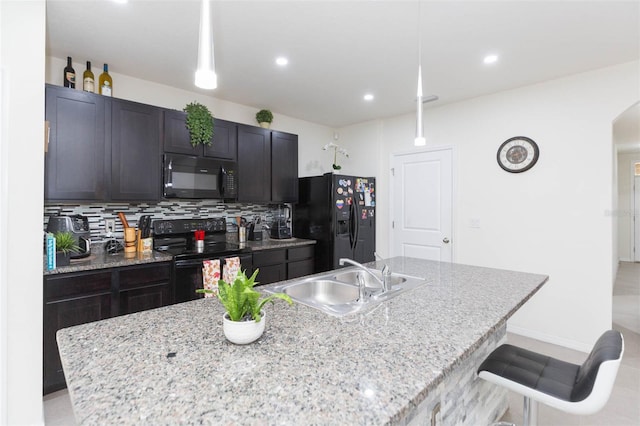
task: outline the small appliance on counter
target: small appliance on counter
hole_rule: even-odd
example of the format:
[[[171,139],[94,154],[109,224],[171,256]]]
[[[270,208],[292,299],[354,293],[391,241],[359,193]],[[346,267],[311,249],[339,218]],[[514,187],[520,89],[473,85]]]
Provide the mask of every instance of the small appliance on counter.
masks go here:
[[[89,222],[87,217],[82,215],[59,215],[50,217],[47,226],[47,232],[53,233],[62,232],[70,232],[73,236],[76,243],[80,248],[79,252],[71,253],[70,258],[75,259],[85,258],[91,254],[91,247]]]
[[[263,226],[260,217],[256,216],[253,222],[251,222],[248,226],[247,232],[248,236],[248,240],[253,241],[262,241],[263,238],[262,233]]]
[[[291,227],[291,208],[285,204],[278,206],[277,212],[274,216],[274,221],[270,224],[269,228],[270,232],[270,238],[275,239],[288,239],[292,238]]]

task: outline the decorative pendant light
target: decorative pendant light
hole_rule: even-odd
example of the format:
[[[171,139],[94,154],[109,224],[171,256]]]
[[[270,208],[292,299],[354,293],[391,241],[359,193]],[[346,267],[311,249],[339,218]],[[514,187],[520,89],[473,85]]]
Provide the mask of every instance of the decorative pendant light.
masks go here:
[[[426,145],[426,139],[424,138],[423,127],[423,95],[422,80],[421,57],[421,2],[418,0],[418,72],[417,95],[417,111],[416,132],[416,136],[414,142],[414,146],[422,146]]]
[[[211,26],[210,0],[202,0],[200,22],[197,69],[195,73],[195,85],[200,88],[210,90],[217,88],[217,76],[215,72],[214,59],[214,55],[213,32]]]

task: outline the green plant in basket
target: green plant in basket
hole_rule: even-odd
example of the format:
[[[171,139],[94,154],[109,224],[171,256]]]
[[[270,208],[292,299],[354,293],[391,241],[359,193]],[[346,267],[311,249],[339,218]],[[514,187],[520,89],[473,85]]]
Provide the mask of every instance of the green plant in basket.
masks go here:
[[[234,281],[230,284],[222,280],[218,280],[218,298],[225,308],[231,321],[241,321],[254,320],[258,323],[261,319],[261,310],[266,303],[272,301],[277,298],[284,300],[292,306],[293,302],[289,296],[283,293],[278,293],[272,294],[260,300],[260,293],[253,288],[259,270],[257,269],[250,278],[246,276],[246,271],[239,271]],[[211,290],[205,289],[199,289],[195,292],[202,293],[215,293]]]

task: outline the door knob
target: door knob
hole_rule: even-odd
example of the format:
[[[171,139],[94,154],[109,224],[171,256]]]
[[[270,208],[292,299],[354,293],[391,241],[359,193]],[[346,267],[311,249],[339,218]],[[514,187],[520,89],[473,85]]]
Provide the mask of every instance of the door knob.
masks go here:
[[[443,240],[443,243],[448,244],[450,241],[446,236]]]

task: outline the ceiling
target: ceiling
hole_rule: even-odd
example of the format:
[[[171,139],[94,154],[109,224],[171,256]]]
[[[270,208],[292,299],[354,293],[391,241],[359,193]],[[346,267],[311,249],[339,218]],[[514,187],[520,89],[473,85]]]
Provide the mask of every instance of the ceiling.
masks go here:
[[[271,109],[277,118],[278,113],[335,128],[366,121],[414,112],[417,83],[418,39],[420,34],[425,95],[437,95],[439,100],[426,105],[435,106],[638,59],[640,55],[640,2],[630,1],[414,1],[213,1],[212,8],[218,89],[203,92],[193,84],[197,53],[200,1],[196,0],[169,1],[131,0],[126,4],[118,4],[110,0],[88,1],[47,0],[47,55],[63,58],[71,55],[75,62],[93,61],[96,77],[103,62],[108,63],[111,71],[192,91],[254,107]],[[489,67],[481,59],[491,53],[499,55],[499,61]],[[279,54],[289,57],[289,65],[283,69],[274,63]],[[376,97],[370,103],[363,100],[365,92]]]

